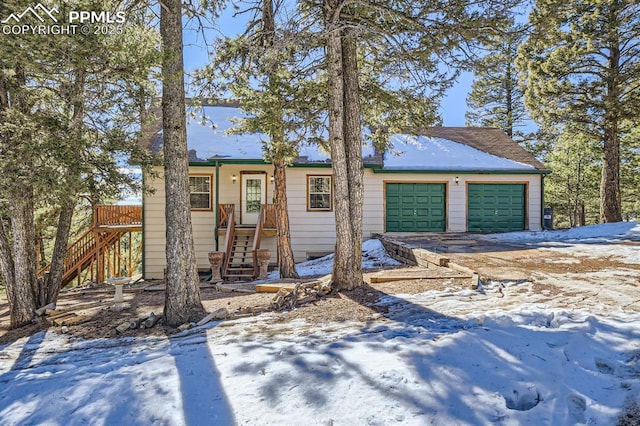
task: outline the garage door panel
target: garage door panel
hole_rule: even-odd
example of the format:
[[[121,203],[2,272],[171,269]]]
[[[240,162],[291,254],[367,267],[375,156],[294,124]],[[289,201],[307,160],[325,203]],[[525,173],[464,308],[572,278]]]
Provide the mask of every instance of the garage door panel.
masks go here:
[[[426,232],[433,231],[440,232],[445,230],[445,184],[407,183],[388,183],[386,187],[386,232]]]
[[[471,232],[493,232],[516,231],[525,229],[525,184],[469,184],[467,202],[467,229]]]

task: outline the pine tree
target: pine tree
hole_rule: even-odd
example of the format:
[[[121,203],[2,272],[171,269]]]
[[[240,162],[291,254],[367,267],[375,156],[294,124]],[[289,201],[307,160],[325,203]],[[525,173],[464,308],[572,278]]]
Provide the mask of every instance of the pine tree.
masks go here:
[[[580,134],[590,136],[601,159],[600,218],[601,222],[614,222],[622,220],[620,181],[621,145],[625,141],[622,123],[627,121],[634,126],[639,125],[640,93],[637,89],[640,78],[640,6],[635,0],[613,0],[609,1],[591,0],[538,0],[530,16],[532,30],[528,40],[523,45],[517,62],[526,86],[526,103],[534,120],[542,127],[561,129],[568,126]]]
[[[468,126],[479,126],[496,127],[501,129],[518,143],[532,142],[534,135],[523,130],[527,126],[530,119],[524,103],[524,95],[519,86],[519,76],[515,64],[519,46],[526,36],[524,25],[512,25],[505,30],[489,36],[484,49],[483,56],[474,62],[473,68],[475,76],[470,93],[467,98],[467,111],[465,115]]]
[[[186,322],[200,319],[204,310],[200,299],[199,278],[197,268],[189,203],[188,172],[188,157],[186,135],[186,113],[184,79],[182,14],[183,9],[181,0],[165,0],[161,8],[160,27],[163,53],[162,76],[163,157],[166,200],[165,204],[166,236],[166,288],[164,314],[166,323],[171,326],[178,326]]]
[[[117,192],[131,180],[120,172],[116,153],[124,155],[135,151],[135,115],[130,112],[139,110],[137,100],[132,94],[146,91],[150,72],[154,65],[156,39],[153,31],[135,24],[114,35],[26,35],[5,38],[0,49],[0,155],[0,266],[10,302],[12,327],[23,325],[32,319],[36,308],[56,300],[61,282],[63,257],[67,246],[71,217],[79,193],[100,197]],[[36,277],[35,210],[42,205],[58,207],[60,211],[50,273],[43,280]],[[19,2],[2,5],[15,12],[25,5]],[[91,10],[92,4],[79,2],[75,6]],[[105,2],[104,7],[114,6]]]
[[[340,0],[324,0],[322,18],[326,43],[326,67],[328,78],[328,99],[329,139],[334,177],[336,228],[337,239],[333,273],[333,286],[336,290],[351,289],[363,283],[361,264],[363,181],[362,164],[362,134],[361,125],[364,109],[369,122],[378,124],[372,136],[377,145],[386,145],[388,133],[404,126],[419,123],[423,125],[438,119],[433,106],[438,104],[439,96],[450,81],[439,70],[439,65],[444,62],[450,65],[464,61],[487,28],[495,27],[509,11],[510,1],[482,4],[463,1],[449,1],[351,2]],[[402,93],[402,90],[387,90],[392,87],[419,82],[424,77],[424,91],[433,90],[429,102],[415,101],[417,97],[406,96],[420,106],[415,116],[404,106],[397,115],[406,120],[397,122],[387,119],[395,113],[380,107],[386,103],[372,101],[373,109],[360,108],[367,96],[362,96],[361,83],[364,68],[359,68],[359,54],[367,55],[377,50],[387,57],[378,64],[368,62],[376,69],[385,71],[369,73],[368,83],[380,79],[382,83],[374,93]],[[366,45],[379,47],[367,49]],[[386,50],[378,49],[384,45]]]
[[[592,139],[587,135],[572,132],[569,128],[564,130],[558,138],[553,150],[546,156],[546,165],[553,171],[545,180],[545,202],[554,209],[555,227],[574,227],[596,222],[598,217],[598,194],[597,175],[598,171],[596,166],[597,156],[594,152]]]
[[[279,9],[284,6],[271,0],[261,0],[255,3],[253,18],[247,23],[247,31],[236,38],[220,40],[212,58],[212,63],[197,74],[197,80],[205,94],[215,97],[230,93],[248,115],[235,122],[233,133],[262,133],[268,137],[263,146],[264,158],[274,165],[274,203],[276,207],[278,264],[279,274],[284,278],[298,278],[291,244],[286,189],[286,169],[297,158],[299,145],[319,138],[320,110],[322,106],[321,85],[313,78],[314,70],[304,63],[308,48],[304,43],[305,36],[294,18],[284,16],[286,11]]]

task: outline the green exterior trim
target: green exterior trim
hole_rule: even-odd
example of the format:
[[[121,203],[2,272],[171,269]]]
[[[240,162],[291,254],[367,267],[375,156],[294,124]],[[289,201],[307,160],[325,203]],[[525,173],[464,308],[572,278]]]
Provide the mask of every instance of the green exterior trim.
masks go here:
[[[551,173],[549,170],[541,170],[537,169],[531,170],[398,170],[394,169],[392,170],[381,168],[373,168],[373,173],[396,174],[451,174],[449,175],[457,174],[461,175],[472,174],[495,175],[527,175],[536,174],[545,175]]]
[[[216,165],[221,166],[225,164],[246,165],[270,165],[273,163],[260,159],[219,159],[215,161],[211,160],[204,162],[189,162],[189,167],[215,167]],[[319,163],[294,163],[288,166],[294,168],[332,168],[332,163]],[[364,164],[362,168],[369,169],[381,169],[380,164]]]
[[[141,217],[142,221],[142,230],[141,234],[142,242],[141,240],[142,248],[142,253],[141,257],[142,265],[141,271],[143,279],[146,279],[145,270],[145,256],[146,252],[145,239],[145,194],[144,192],[146,187],[145,182],[145,173],[142,173],[142,213]]]
[[[541,200],[540,221],[541,219],[540,225],[542,230],[545,230],[544,221],[545,198],[545,176],[541,176]]]
[[[215,200],[214,205],[215,213],[214,234],[215,246],[215,250],[219,252],[219,237],[218,233],[219,215],[219,164],[217,160],[215,163]]]
[[[266,161],[262,159],[219,159],[217,160],[213,160],[198,162],[189,162],[189,167],[215,167],[217,164],[221,165],[226,164],[234,164],[257,165],[267,165],[272,163]]]

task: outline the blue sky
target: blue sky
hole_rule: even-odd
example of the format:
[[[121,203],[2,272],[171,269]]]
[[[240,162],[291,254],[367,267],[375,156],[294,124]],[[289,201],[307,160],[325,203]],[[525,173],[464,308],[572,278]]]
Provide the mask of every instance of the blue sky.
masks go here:
[[[448,92],[442,102],[440,110],[444,126],[465,126],[466,98],[471,88],[473,77],[472,73],[463,73],[458,79],[458,81]],[[203,35],[186,29],[184,38],[185,48],[184,56],[185,67],[188,72],[196,69],[205,65],[208,61],[207,50],[202,36]],[[222,13],[216,24],[219,30],[213,31],[208,31],[209,43],[219,34],[227,36],[235,36],[244,30],[246,20],[232,16],[233,12],[229,8]]]

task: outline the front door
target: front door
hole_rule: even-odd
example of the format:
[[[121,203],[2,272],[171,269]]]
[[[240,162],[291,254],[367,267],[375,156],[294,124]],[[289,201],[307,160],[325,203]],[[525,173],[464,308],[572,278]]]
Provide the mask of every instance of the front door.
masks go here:
[[[261,205],[266,203],[266,174],[260,173],[262,174],[241,174],[241,191],[241,224],[246,225],[253,225],[257,224],[259,214]]]

